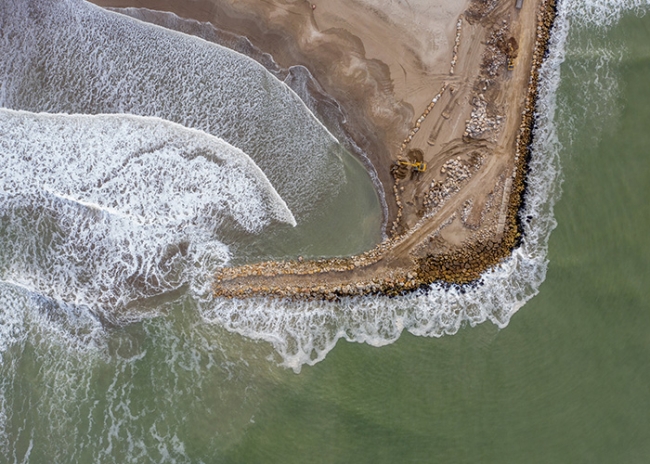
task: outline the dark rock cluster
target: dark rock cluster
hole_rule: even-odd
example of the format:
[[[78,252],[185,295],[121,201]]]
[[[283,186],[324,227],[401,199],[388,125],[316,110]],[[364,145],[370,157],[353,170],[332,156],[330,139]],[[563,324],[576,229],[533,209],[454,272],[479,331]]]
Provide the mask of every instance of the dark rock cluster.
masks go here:
[[[526,178],[534,125],[534,115],[538,89],[539,69],[545,56],[556,11],[555,0],[546,0],[538,14],[537,29],[537,38],[533,55],[532,69],[528,92],[519,133],[517,138],[516,169],[509,202],[505,231],[500,241],[489,240],[467,245],[462,248],[445,254],[428,256],[418,260],[418,279],[423,283],[442,281],[450,283],[463,284],[478,280],[483,272],[508,257],[514,248],[519,244],[521,237],[521,220],[519,212],[523,204],[526,187]]]

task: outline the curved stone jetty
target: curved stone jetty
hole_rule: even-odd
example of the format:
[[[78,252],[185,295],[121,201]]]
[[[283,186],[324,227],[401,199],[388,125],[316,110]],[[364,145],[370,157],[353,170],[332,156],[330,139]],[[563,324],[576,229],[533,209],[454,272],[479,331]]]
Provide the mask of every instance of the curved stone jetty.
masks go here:
[[[272,261],[220,269],[215,276],[213,291],[215,296],[231,298],[266,297],[334,300],[342,297],[378,293],[395,296],[437,282],[462,285],[475,283],[484,272],[509,257],[521,238],[519,213],[524,196],[538,82],[538,72],[544,58],[555,13],[555,0],[530,1],[520,10],[514,9],[514,2],[473,0],[468,10],[455,23],[451,65],[445,73],[433,76],[431,87],[439,89],[415,119],[407,137],[398,145],[391,169],[393,184],[391,190],[398,210],[388,225],[389,238],[369,251],[356,256],[313,260]],[[515,66],[511,54],[513,41],[519,44]],[[427,162],[427,170],[408,167],[418,162]],[[404,152],[423,159],[404,158]]]

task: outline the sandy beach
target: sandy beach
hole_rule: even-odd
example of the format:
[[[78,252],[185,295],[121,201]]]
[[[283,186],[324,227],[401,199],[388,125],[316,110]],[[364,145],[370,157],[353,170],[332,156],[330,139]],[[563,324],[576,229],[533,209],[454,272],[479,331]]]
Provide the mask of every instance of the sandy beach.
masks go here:
[[[217,277],[214,294],[233,297],[259,295],[337,298],[341,296],[377,292],[395,294],[439,280],[455,283],[473,282],[486,269],[506,258],[519,239],[518,214],[525,182],[525,161],[532,122],[537,70],[542,59],[553,16],[553,3],[542,0],[525,0],[520,9],[514,0],[414,0],[407,2],[368,0],[330,0],[326,2],[299,0],[198,0],[179,3],[168,0],[95,0],[100,6],[118,8],[133,7],[172,12],[181,17],[209,23],[229,37],[245,36],[253,46],[250,56],[259,60],[267,53],[282,70],[300,64],[308,69],[322,91],[322,97],[337,102],[340,127],[358,148],[369,169],[376,172],[387,203],[386,241],[362,256],[306,262],[271,262],[223,270]],[[156,23],[155,14],[145,18]]]

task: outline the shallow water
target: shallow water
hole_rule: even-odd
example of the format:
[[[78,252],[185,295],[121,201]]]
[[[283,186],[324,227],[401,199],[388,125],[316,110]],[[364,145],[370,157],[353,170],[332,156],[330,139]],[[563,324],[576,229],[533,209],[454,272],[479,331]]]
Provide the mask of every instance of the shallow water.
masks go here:
[[[561,3],[561,21],[546,72],[537,143],[537,204],[524,248],[475,293],[457,294],[437,290],[403,299],[346,300],[339,305],[270,305],[262,300],[238,306],[208,300],[182,289],[161,299],[150,298],[111,322],[102,311],[54,301],[20,286],[0,284],[0,348],[3,352],[0,370],[0,462],[444,462],[465,463],[490,462],[643,463],[650,454],[650,362],[650,285],[648,229],[650,225],[650,163],[648,159],[650,111],[650,16],[635,15],[633,2],[575,2]],[[302,370],[298,376],[278,363]],[[335,343],[341,338],[365,343]],[[554,74],[561,61],[561,80]]]
[[[36,112],[76,114],[128,114],[157,117],[208,133],[243,151],[264,173],[296,219],[297,227],[272,228],[267,237],[251,242],[257,255],[250,250],[236,255],[261,258],[286,252],[285,242],[292,240],[291,255],[321,256],[355,253],[370,248],[380,240],[381,207],[368,175],[306,107],[290,88],[277,80],[260,65],[240,54],[197,38],[131,19],[78,0],[17,0],[0,5],[3,34],[0,43],[0,105],[6,108]],[[337,230],[355,238],[345,243],[333,243],[325,233]],[[366,226],[358,228],[350,218],[361,216],[368,211]],[[304,240],[316,232],[316,240]],[[242,190],[239,201],[247,203]]]

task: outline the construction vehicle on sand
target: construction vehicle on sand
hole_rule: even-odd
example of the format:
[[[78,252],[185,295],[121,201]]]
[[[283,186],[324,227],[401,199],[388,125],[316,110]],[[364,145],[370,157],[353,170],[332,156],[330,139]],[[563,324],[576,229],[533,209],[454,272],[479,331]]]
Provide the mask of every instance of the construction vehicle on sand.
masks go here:
[[[407,157],[407,159],[398,158],[391,168],[391,171],[396,179],[405,179],[410,167],[411,179],[419,178],[421,173],[425,172],[427,168],[426,164],[423,160],[424,154],[422,150],[417,148],[409,150]]]
[[[427,167],[426,163],[421,161],[413,162],[408,161],[404,160],[398,160],[398,164],[401,166],[411,167],[412,168],[414,172],[425,172]]]
[[[391,172],[392,172],[396,179],[404,179],[407,175],[410,167],[411,169],[411,179],[417,178],[422,173],[426,171],[427,165],[422,161],[408,161],[399,159],[395,162],[391,168]]]

